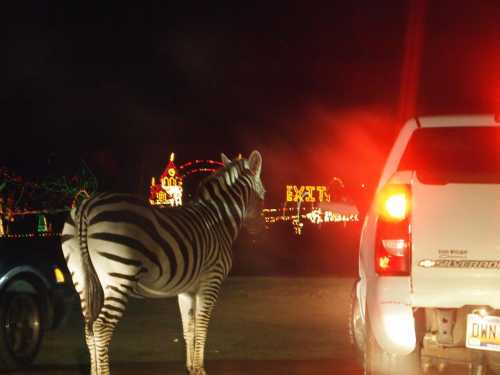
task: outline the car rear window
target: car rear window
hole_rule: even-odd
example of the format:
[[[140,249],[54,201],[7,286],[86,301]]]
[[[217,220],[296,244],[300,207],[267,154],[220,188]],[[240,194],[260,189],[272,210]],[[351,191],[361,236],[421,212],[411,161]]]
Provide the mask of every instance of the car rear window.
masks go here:
[[[500,129],[496,127],[443,127],[439,128],[420,128],[414,132],[400,162],[398,170],[414,170],[421,182],[428,184],[461,183],[500,183]]]

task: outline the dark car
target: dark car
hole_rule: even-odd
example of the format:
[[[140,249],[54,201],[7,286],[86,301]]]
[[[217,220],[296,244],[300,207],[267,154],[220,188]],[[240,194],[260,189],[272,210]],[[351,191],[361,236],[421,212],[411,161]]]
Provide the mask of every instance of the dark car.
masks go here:
[[[38,215],[27,215],[16,219],[16,227],[5,228],[4,234],[0,236],[0,369],[14,369],[30,365],[36,358],[46,331],[60,327],[65,321],[77,297],[61,251],[59,226],[36,228],[36,221],[45,218]],[[53,222],[63,222],[61,217]],[[27,227],[36,229],[25,230]]]

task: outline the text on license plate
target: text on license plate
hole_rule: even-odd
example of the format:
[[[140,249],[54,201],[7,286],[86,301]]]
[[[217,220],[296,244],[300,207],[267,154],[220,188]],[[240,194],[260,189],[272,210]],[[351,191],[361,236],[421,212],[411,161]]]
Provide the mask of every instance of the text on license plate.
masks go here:
[[[466,343],[466,347],[474,349],[500,351],[500,317],[492,316],[482,316],[478,314],[468,314],[467,317]]]

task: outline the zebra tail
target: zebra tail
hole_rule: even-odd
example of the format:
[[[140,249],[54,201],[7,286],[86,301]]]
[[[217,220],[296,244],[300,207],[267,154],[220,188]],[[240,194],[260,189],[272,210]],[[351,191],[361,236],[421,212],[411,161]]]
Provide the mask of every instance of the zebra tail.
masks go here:
[[[86,302],[83,311],[85,322],[90,333],[93,334],[93,324],[97,318],[101,310],[104,303],[104,293],[98,276],[91,259],[88,247],[87,238],[87,219],[86,215],[83,211],[80,216],[79,225],[79,238],[82,260],[82,269],[84,274],[85,286],[85,298]]]

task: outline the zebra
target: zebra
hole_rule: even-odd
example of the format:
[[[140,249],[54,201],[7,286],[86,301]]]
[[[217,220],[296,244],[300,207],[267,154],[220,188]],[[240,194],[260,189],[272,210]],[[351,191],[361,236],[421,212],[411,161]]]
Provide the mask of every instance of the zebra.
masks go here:
[[[110,374],[109,356],[108,349],[114,329],[124,313],[129,297],[148,298],[178,297],[178,304],[180,312],[186,349],[186,367],[189,375],[207,375],[204,366],[204,351],[209,320],[223,280],[227,277],[232,265],[232,245],[240,229],[244,225],[252,232],[264,228],[261,213],[265,192],[261,177],[262,156],[258,151],[253,151],[247,159],[239,157],[233,160],[222,154],[223,167],[205,178],[200,185],[193,201],[183,206],[162,209],[151,205],[133,194],[101,193],[86,199],[72,209],[65,222],[61,238],[62,250],[76,290],[80,297],[86,343],[90,354],[90,375],[101,375]]]

